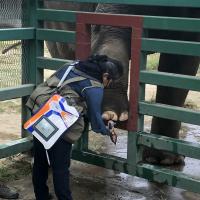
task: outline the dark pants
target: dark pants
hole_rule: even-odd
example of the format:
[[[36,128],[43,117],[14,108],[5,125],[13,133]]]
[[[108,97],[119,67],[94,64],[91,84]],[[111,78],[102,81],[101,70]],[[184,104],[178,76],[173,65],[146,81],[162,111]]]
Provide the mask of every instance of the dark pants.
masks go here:
[[[53,174],[53,180],[55,193],[58,199],[59,200],[72,200],[72,198],[69,183],[69,171],[70,161],[71,149],[72,145],[66,141],[62,139],[59,139],[48,152],[49,157],[52,170]],[[32,178],[36,200],[48,200],[49,192],[49,191],[48,187],[46,183],[48,178],[48,168],[49,168],[48,164],[45,150],[42,144],[34,137],[34,162]]]

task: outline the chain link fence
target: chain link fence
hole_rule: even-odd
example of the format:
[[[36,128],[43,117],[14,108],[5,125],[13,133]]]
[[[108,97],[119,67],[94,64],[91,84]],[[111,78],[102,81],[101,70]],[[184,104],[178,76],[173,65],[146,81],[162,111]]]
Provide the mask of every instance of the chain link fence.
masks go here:
[[[19,41],[0,41],[0,88],[16,86],[21,84],[22,82],[22,62],[26,61],[25,55],[24,53],[22,58],[22,51],[25,52],[23,49],[22,42],[18,40]],[[22,27],[22,2],[25,0],[0,0],[0,29],[9,28],[18,28]]]

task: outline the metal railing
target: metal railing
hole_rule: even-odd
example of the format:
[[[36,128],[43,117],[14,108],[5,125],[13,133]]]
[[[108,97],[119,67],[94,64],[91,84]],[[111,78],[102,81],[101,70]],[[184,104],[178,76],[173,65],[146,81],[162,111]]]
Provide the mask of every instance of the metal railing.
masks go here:
[[[87,133],[79,142],[73,152],[73,158],[85,162],[145,178],[149,180],[183,188],[195,192],[199,192],[200,181],[183,173],[160,167],[148,164],[140,163],[142,147],[144,146],[167,151],[198,159],[200,159],[200,144],[193,143],[153,134],[148,134],[143,131],[144,115],[155,116],[173,120],[177,120],[193,124],[200,125],[200,112],[179,107],[149,102],[144,102],[145,90],[145,84],[150,84],[200,91],[200,79],[197,77],[193,77],[185,75],[176,75],[164,72],[146,71],[146,62],[147,52],[157,52],[184,55],[200,56],[200,42],[150,38],[143,35],[141,39],[141,57],[138,81],[140,94],[139,99],[137,102],[138,108],[138,125],[137,130],[130,130],[128,134],[128,140],[127,159],[122,158],[106,154],[98,154],[88,150],[88,138]],[[70,22],[76,22],[77,18],[77,12],[65,10],[47,9],[43,7],[43,1],[39,0],[35,2],[28,0],[26,18],[27,28],[17,29],[5,29],[0,32],[0,40],[18,39],[28,42],[29,47],[28,54],[28,63],[24,68],[28,73],[28,80],[24,85],[19,87],[0,90],[1,100],[10,98],[23,97],[23,103],[25,102],[26,96],[30,94],[34,87],[43,80],[43,69],[58,69],[62,64],[71,61],[57,58],[45,58],[43,46],[44,41],[50,41],[68,43],[75,43],[76,35],[75,31],[48,29],[43,27],[43,21]],[[183,31],[200,33],[200,19],[194,18],[169,17],[163,16],[142,16],[143,21],[142,28],[146,30],[150,29],[159,30]],[[169,1],[151,0],[146,1],[136,0],[124,0],[123,4],[147,6],[181,7],[196,8],[200,9],[200,1],[194,0],[173,0]],[[22,138],[15,146],[11,145],[7,147],[0,146],[0,157],[9,156],[18,151],[21,151],[30,149],[22,144],[28,144]],[[99,0],[98,3],[121,3],[121,1],[111,0]],[[78,0],[72,2],[91,3],[97,3],[95,0]],[[28,113],[24,108],[23,113],[23,120],[27,119]],[[136,19],[139,16],[129,16]],[[71,2],[66,0],[60,2]]]

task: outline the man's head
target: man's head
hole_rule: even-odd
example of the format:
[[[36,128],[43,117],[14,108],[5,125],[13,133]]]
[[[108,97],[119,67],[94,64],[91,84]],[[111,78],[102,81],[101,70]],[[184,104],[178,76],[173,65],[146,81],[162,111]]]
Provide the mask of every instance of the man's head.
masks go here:
[[[118,61],[114,59],[107,57],[109,56],[103,55],[94,55],[90,57],[89,56],[89,61],[90,61],[97,64],[99,67],[100,72],[101,70],[102,78],[102,82],[104,83],[104,87],[106,83],[106,86],[112,81],[118,80],[123,74],[123,67],[120,61]]]
[[[109,56],[103,55],[93,55],[89,57],[84,61],[80,61],[75,67],[81,71],[94,78],[98,80],[103,83],[103,81],[109,82],[118,80],[123,74],[123,67],[120,61],[107,57]]]

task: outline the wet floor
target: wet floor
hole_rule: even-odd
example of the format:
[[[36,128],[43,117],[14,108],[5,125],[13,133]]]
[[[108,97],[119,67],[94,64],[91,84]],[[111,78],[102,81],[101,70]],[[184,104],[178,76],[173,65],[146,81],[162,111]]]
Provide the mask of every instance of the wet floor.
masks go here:
[[[129,192],[131,191],[140,196],[133,198],[123,197],[122,199],[138,199],[167,200],[200,200],[200,194],[198,194],[187,191],[173,187],[168,186],[160,184],[151,183],[144,179],[138,177],[134,177],[123,173],[112,175],[114,176],[108,180],[112,183],[116,183],[123,188],[126,188]],[[123,131],[118,131],[119,136],[118,139],[118,143],[115,147],[111,142],[108,142],[105,138],[103,143],[110,143],[107,145],[99,144],[99,152],[109,152],[110,154],[125,158],[126,158],[127,148],[127,134],[121,132]],[[186,157],[184,166],[176,166],[169,168],[178,171],[180,171],[193,177],[200,180],[200,161],[198,160]],[[183,122],[180,135],[182,139],[187,141],[200,143],[200,127],[195,125],[185,124]],[[150,130],[150,119],[147,119],[146,122],[145,130],[148,131]],[[117,192],[121,192],[118,189]],[[108,179],[106,176],[106,180]],[[93,150],[91,146],[92,151]]]
[[[74,200],[140,200],[200,200],[200,194],[194,193],[177,188],[155,183],[149,182],[143,178],[135,177],[125,174],[83,163],[76,161],[72,161],[71,170],[71,186]],[[91,143],[90,148],[99,152],[104,152],[126,158],[127,140],[126,133],[119,131],[118,144],[115,146],[106,138],[96,134],[91,133],[90,142]],[[31,177],[27,177],[23,180],[20,180],[10,183],[13,186],[19,191],[21,200],[33,200],[34,198],[31,181]],[[200,161],[186,157],[185,162],[185,166],[179,167],[175,167],[175,170],[179,170],[200,179]],[[181,135],[183,139],[188,141],[199,142],[200,135],[198,126],[192,126],[184,123]],[[52,178],[50,174],[49,184],[51,193],[53,191],[53,187]],[[149,126],[145,127],[148,131]]]

